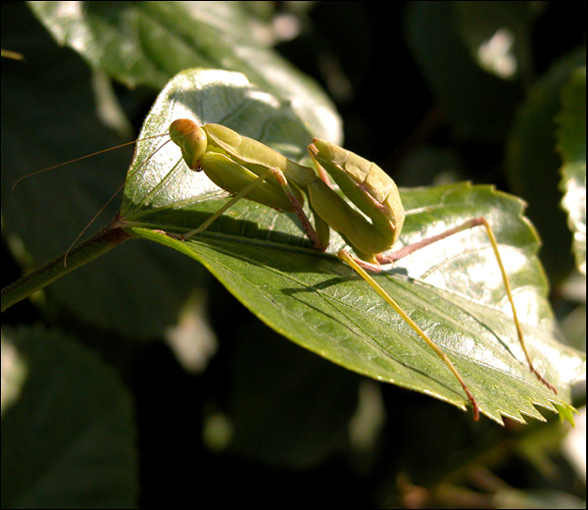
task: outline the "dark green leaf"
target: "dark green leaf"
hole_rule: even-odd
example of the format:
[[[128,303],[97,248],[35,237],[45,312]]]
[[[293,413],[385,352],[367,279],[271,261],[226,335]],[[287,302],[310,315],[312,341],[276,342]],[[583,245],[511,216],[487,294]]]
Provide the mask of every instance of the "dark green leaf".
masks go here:
[[[135,432],[130,397],[117,376],[94,355],[60,334],[39,328],[23,328],[16,331],[4,331],[2,338],[2,363],[3,369],[2,404],[2,505],[7,508],[129,508],[137,505],[138,471]],[[10,403],[5,400],[7,393],[11,394]]]
[[[330,100],[316,83],[255,37],[259,33],[260,21],[238,2],[119,2],[106,4],[99,2],[30,2],[31,8],[60,44],[69,45],[81,54],[94,67],[102,70],[131,87],[149,85],[159,89],[174,75],[184,69],[195,67],[222,68],[241,72],[263,89],[292,102],[294,110],[322,137],[336,140],[341,137],[340,120]]]
[[[529,54],[529,45],[533,20],[539,14],[543,7],[539,4],[528,2],[510,2],[506,3],[486,2],[460,2],[452,2],[459,35],[461,36],[468,47],[473,60],[477,61],[482,68],[502,79],[512,79],[522,74],[524,78],[528,78],[530,70],[528,66]]]
[[[517,82],[503,80],[481,69],[472,57],[458,30],[458,17],[454,2],[411,2],[407,4],[406,19],[407,43],[414,58],[428,84],[428,86],[451,125],[461,138],[488,141],[494,143],[502,141],[512,121],[512,116],[520,94]]]

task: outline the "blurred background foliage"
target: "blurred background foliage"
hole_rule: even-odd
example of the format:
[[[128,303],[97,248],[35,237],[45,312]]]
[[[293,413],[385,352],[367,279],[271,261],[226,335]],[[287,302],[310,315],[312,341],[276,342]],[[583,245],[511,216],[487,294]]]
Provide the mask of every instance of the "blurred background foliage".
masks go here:
[[[108,293],[113,310],[135,302],[137,322],[113,319],[97,302],[99,283],[81,276],[76,284],[79,310],[62,297],[67,292],[51,288],[33,304],[23,302],[3,315],[2,359],[11,369],[2,390],[2,506],[145,506],[190,502],[317,504],[417,507],[585,507],[585,450],[584,414],[574,430],[552,418],[547,424],[497,426],[486,419],[474,425],[470,415],[419,394],[360,378],[297,347],[264,326],[194,264],[174,254],[135,246],[86,268],[100,279],[114,271],[121,283]],[[150,2],[33,2],[2,4],[2,48],[24,54],[24,62],[2,59],[2,212],[14,177],[5,175],[11,167],[42,168],[134,137],[159,89],[180,69],[198,66],[238,70],[278,88],[282,73],[297,68],[313,79],[291,95],[303,105],[327,92],[340,116],[340,121],[325,95],[325,130],[333,140],[342,135],[345,147],[379,164],[402,186],[420,186],[465,180],[492,184],[529,202],[528,213],[544,241],[541,257],[552,286],[552,303],[569,345],[585,350],[585,2],[316,2],[206,2],[204,6]],[[130,158],[128,152],[95,166],[35,179],[16,230],[47,259],[68,247],[45,230],[56,224],[71,241],[121,181]],[[17,278],[31,248],[8,229],[3,234],[5,285]],[[145,250],[160,262],[143,288],[124,280],[125,265],[137,265]],[[72,179],[89,179],[93,195],[73,195]],[[157,294],[157,314],[134,297]],[[584,407],[585,389],[575,388],[575,405]],[[36,385],[19,386],[29,372]],[[316,105],[303,114],[322,118]],[[54,40],[77,47],[81,56]],[[70,212],[68,202],[81,202]]]

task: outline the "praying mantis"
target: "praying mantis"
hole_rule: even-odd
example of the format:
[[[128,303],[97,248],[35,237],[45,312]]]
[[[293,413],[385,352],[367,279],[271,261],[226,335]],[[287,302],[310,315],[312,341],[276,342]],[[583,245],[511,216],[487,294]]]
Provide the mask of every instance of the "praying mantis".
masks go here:
[[[191,170],[202,171],[216,184],[233,195],[232,199],[196,229],[176,237],[185,240],[203,231],[237,201],[243,198],[277,210],[296,213],[307,236],[317,250],[324,251],[328,245],[330,228],[337,231],[357,255],[351,255],[345,248],[338,252],[338,257],[349,265],[392,307],[443,361],[459,382],[472,406],[475,420],[479,417],[478,405],[466,382],[449,358],[367,272],[381,272],[383,264],[389,264],[431,244],[473,227],[484,226],[491,244],[511,308],[515,328],[529,368],[542,383],[555,392],[555,388],[537,371],[526,347],[508,279],[493,232],[487,220],[482,217],[473,218],[458,226],[410,245],[389,254],[385,254],[398,240],[404,221],[404,211],[396,183],[379,167],[358,155],[326,141],[315,138],[307,148],[315,169],[297,164],[260,142],[244,136],[222,125],[212,124],[199,125],[188,119],[177,119],[170,124],[169,137],[181,150],[184,161]],[[314,219],[314,227],[302,207],[305,196],[308,200]],[[337,184],[345,199],[330,186],[329,177]]]
[[[260,142],[244,136],[220,124],[205,124],[201,126],[188,119],[177,119],[170,124],[169,138],[180,148],[183,160],[190,169],[196,172],[203,171],[209,179],[234,196],[197,228],[181,235],[167,234],[175,239],[186,240],[204,231],[229,208],[243,198],[280,211],[296,213],[304,231],[316,250],[324,251],[329,243],[330,228],[337,231],[357,255],[353,256],[344,248],[337,255],[351,267],[377,292],[444,363],[461,386],[473,410],[474,420],[478,419],[480,411],[475,397],[465,380],[447,355],[369,274],[382,271],[382,265],[392,263],[424,247],[475,226],[484,226],[490,240],[512,311],[514,325],[529,368],[542,383],[555,392],[555,390],[535,368],[525,345],[522,329],[518,319],[507,275],[491,227],[483,217],[473,218],[458,226],[404,247],[392,253],[387,252],[397,242],[404,220],[404,211],[398,190],[393,180],[375,164],[353,153],[326,141],[316,139],[307,147],[315,169],[294,162]],[[315,222],[313,226],[302,206],[307,199]],[[342,194],[337,193],[330,185],[329,176],[336,182]]]

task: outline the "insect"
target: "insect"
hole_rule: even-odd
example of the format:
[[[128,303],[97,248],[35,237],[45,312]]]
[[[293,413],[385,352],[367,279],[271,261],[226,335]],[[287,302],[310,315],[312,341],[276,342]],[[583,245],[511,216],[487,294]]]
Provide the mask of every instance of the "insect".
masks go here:
[[[456,227],[384,255],[397,241],[404,222],[404,210],[396,184],[384,171],[375,164],[334,144],[316,138],[307,148],[316,169],[299,165],[258,141],[245,137],[226,127],[216,124],[199,125],[189,119],[178,119],[170,125],[170,139],[181,148],[183,159],[191,170],[204,172],[215,184],[234,195],[230,201],[200,227],[179,237],[186,239],[202,231],[239,199],[244,198],[281,211],[296,212],[306,234],[316,249],[324,251],[329,242],[329,228],[337,231],[358,256],[353,256],[346,250],[341,250],[338,256],[355,270],[410,326],[434,351],[448,367],[459,382],[473,407],[474,419],[478,419],[479,409],[474,396],[461,375],[447,356],[403,310],[398,304],[367,272],[380,272],[383,264],[389,264],[431,244],[468,229],[483,225],[491,243],[511,308],[517,335],[530,369],[542,383],[555,392],[555,388],[536,370],[526,347],[508,279],[492,229],[484,217],[473,218]],[[333,179],[346,198],[355,205],[356,209],[330,187],[327,175]],[[307,197],[314,219],[314,227],[301,206]]]
[[[399,192],[393,180],[375,164],[332,143],[316,139],[307,147],[315,168],[299,165],[260,142],[244,136],[222,125],[212,124],[199,125],[188,119],[178,119],[171,123],[169,130],[170,139],[180,148],[184,162],[192,171],[203,171],[217,186],[234,195],[227,203],[196,229],[181,235],[167,234],[180,239],[185,240],[201,232],[239,200],[244,198],[280,211],[296,213],[308,238],[317,250],[324,251],[329,243],[330,228],[337,231],[355,252],[355,257],[343,248],[337,255],[350,266],[383,298],[439,357],[458,381],[472,406],[475,420],[479,418],[479,407],[466,382],[449,358],[369,274],[382,271],[382,265],[393,263],[410,254],[431,244],[468,229],[483,225],[487,233],[502,277],[505,292],[512,310],[513,320],[528,366],[541,382],[555,392],[555,388],[537,371],[526,347],[508,279],[492,229],[486,219],[479,217],[473,218],[456,227],[385,254],[398,240],[404,221],[404,211]],[[307,199],[315,224],[306,215],[302,205]],[[343,196],[336,192],[330,185],[330,177],[337,184]]]

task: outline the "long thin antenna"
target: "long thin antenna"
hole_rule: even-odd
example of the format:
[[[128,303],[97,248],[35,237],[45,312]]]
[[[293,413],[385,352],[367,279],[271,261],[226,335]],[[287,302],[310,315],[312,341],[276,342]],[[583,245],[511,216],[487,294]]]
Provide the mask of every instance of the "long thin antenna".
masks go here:
[[[64,258],[64,267],[67,267],[67,259],[71,250],[88,229],[125,186],[129,177],[128,175],[124,182],[120,185],[116,191],[92,218],[74,240],[66,251]],[[167,140],[150,155],[145,162],[141,164],[137,171],[145,166],[158,151],[172,140]],[[150,138],[154,138],[166,135],[156,135],[136,141],[142,141]],[[128,143],[123,145],[128,145]],[[117,148],[122,146],[118,146]]]
[[[167,133],[159,135],[155,135],[125,143],[112,147],[95,152],[91,154],[87,155],[62,163],[55,165],[39,170],[33,172],[25,175],[16,180],[11,189],[12,192],[20,181],[25,179],[48,171],[80,161],[97,155],[121,148],[130,145],[135,144],[140,141],[147,140],[167,135]]]

